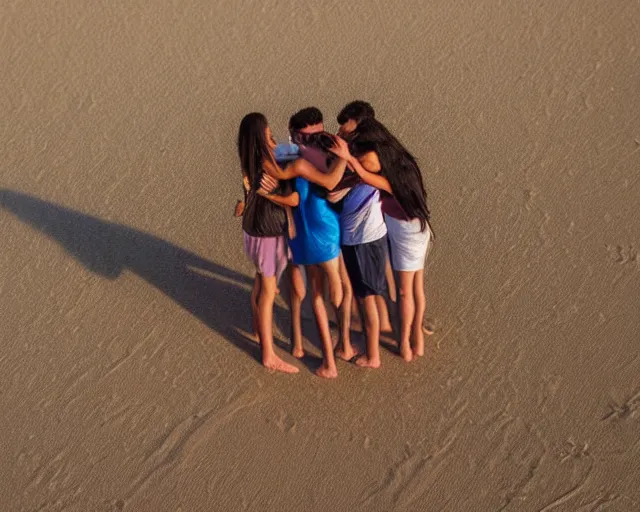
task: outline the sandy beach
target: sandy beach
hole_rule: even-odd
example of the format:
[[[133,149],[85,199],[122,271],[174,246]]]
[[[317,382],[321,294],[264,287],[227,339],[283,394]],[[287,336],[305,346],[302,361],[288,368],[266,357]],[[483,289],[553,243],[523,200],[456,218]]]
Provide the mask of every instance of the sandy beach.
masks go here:
[[[0,7],[0,404],[0,511],[440,511],[640,511],[640,3],[634,0],[527,2],[477,1],[325,2],[264,1],[52,2],[5,0]],[[288,117],[302,107],[317,105],[334,132],[339,108],[356,98],[372,102],[379,117],[419,160],[428,191],[436,242],[426,264],[427,316],[436,324],[423,359],[406,365],[386,343],[381,370],[369,371],[341,362],[337,381],[317,379],[317,336],[311,320],[304,327],[311,356],[298,363],[287,354],[288,308],[280,299],[275,312],[281,356],[301,368],[298,376],[272,375],[259,364],[259,347],[245,335],[251,330],[249,300],[253,268],[243,254],[241,224],[231,215],[242,188],[235,142],[240,118],[251,110],[265,113],[278,140],[285,140]]]

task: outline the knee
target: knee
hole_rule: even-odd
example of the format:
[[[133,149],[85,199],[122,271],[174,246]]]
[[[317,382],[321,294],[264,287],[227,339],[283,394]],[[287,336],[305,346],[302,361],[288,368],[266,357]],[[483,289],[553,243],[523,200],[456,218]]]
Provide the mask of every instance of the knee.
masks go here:
[[[350,284],[345,286],[343,282],[342,289],[342,303],[350,307],[353,301],[353,290]]]
[[[341,308],[342,302],[341,298],[336,298],[332,297],[331,299],[331,303],[333,307],[337,310]]]
[[[406,300],[410,298],[411,298],[412,290],[409,289],[409,287],[400,286],[399,288],[398,286],[398,295],[401,299]]]
[[[312,281],[311,292],[311,298],[313,303],[324,302],[324,287],[322,286],[322,282]]]
[[[312,308],[314,311],[321,310],[325,309],[324,297],[320,294],[315,294],[315,292],[312,296],[311,302],[312,304]]]
[[[275,289],[263,289],[260,294],[258,301],[258,302],[267,301],[275,301],[276,295],[277,294]]]
[[[306,295],[306,289],[304,285],[302,284],[298,284],[300,285],[294,285],[291,292],[292,294],[292,298],[297,301],[301,302],[305,299]]]
[[[274,301],[277,294],[277,290],[276,286],[262,286],[258,298],[258,302],[262,302],[263,300],[267,300]]]
[[[341,287],[339,287],[336,289],[331,290],[330,299],[333,306],[337,309],[339,309],[342,303],[343,303],[344,297],[343,291]]]
[[[374,331],[372,332],[379,331],[380,327],[380,320],[378,315],[367,314],[366,316],[365,314],[365,328],[368,332]]]

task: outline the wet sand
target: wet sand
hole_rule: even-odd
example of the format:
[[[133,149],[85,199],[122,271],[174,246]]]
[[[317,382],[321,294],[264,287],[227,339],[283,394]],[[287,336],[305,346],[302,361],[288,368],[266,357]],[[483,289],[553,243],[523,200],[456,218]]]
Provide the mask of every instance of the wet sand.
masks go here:
[[[640,4],[636,2],[502,2],[497,0],[376,3],[362,2],[203,2],[51,3],[9,0],[0,7],[0,120],[0,319],[0,509],[10,511],[406,510],[411,511],[640,511],[640,216]],[[305,358],[296,377],[270,374],[258,364],[258,347],[247,338],[252,267],[242,253],[240,222],[231,215],[242,188],[234,141],[241,116],[256,109],[267,114],[277,138],[285,138],[288,116],[301,107],[317,105],[334,131],[338,109],[355,98],[371,101],[380,118],[419,159],[427,185],[437,239],[427,265],[428,316],[437,323],[423,359],[408,365],[386,347],[381,371],[365,371],[341,362],[338,381],[326,382],[313,376],[318,358]],[[286,305],[276,307],[281,353],[288,349]],[[313,323],[304,325],[310,353],[318,355]]]

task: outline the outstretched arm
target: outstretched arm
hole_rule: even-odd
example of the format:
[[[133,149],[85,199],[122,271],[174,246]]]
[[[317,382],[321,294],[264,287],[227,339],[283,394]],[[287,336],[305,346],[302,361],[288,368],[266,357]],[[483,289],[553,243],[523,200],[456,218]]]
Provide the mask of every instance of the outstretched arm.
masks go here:
[[[360,159],[351,156],[349,163],[355,172],[359,175],[363,182],[369,185],[392,194],[393,194],[390,183],[385,177],[380,174],[381,166],[377,155],[374,151],[364,154]]]
[[[263,167],[265,171],[261,181],[261,186],[267,190],[273,190],[274,186],[274,182],[269,179],[269,177],[279,180],[291,179],[299,176],[304,178],[329,190],[333,190],[338,184],[342,178],[350,155],[347,144],[343,139],[336,137],[335,144],[330,150],[338,157],[332,165],[328,173],[323,173],[310,163],[303,159],[296,160],[293,164],[282,170],[275,161],[270,160],[263,163]]]
[[[272,158],[263,162],[263,169],[265,173],[277,180],[287,180],[295,178],[297,175],[294,169],[295,165],[290,165],[283,169],[279,166],[275,159]]]
[[[329,149],[338,157],[333,163],[329,172],[325,174],[321,172],[308,162],[304,160],[298,160],[294,166],[299,175],[314,183],[323,187],[330,191],[334,189],[342,179],[350,155],[347,143],[341,137],[334,137],[334,146]]]
[[[329,173],[324,173],[320,171],[310,163],[308,161],[300,159],[294,165],[295,171],[297,175],[306,179],[311,182],[321,186],[329,190],[333,190],[341,180],[346,168],[346,160],[341,158],[337,158],[332,165]]]

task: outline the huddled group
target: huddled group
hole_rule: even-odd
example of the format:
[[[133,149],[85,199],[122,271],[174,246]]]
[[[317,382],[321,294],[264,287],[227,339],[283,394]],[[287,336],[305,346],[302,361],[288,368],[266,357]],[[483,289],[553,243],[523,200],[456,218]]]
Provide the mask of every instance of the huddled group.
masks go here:
[[[294,114],[289,121],[289,143],[276,144],[265,115],[258,113],[247,114],[241,121],[238,136],[238,147],[244,186],[244,199],[236,206],[236,216],[242,216],[245,255],[255,264],[256,274],[251,297],[253,328],[261,347],[262,363],[268,369],[295,374],[299,368],[282,360],[275,352],[273,338],[273,309],[280,278],[285,272],[290,282],[291,335],[292,353],[295,358],[304,357],[301,308],[306,291],[304,271],[311,289],[312,307],[322,346],[323,362],[316,375],[327,378],[337,377],[336,357],[366,368],[381,367],[380,342],[381,323],[389,324],[384,298],[392,295],[397,303],[396,332],[400,356],[407,362],[424,354],[424,318],[426,303],[424,288],[424,268],[427,251],[433,236],[429,221],[430,216],[422,175],[415,159],[376,117],[373,107],[365,101],[354,101],[343,108],[336,118],[340,126],[337,136],[324,131],[323,114],[315,107],[306,108]],[[350,336],[353,303],[357,305],[366,338],[366,352],[360,355]],[[334,350],[325,302],[325,282],[338,324],[339,340]]]

